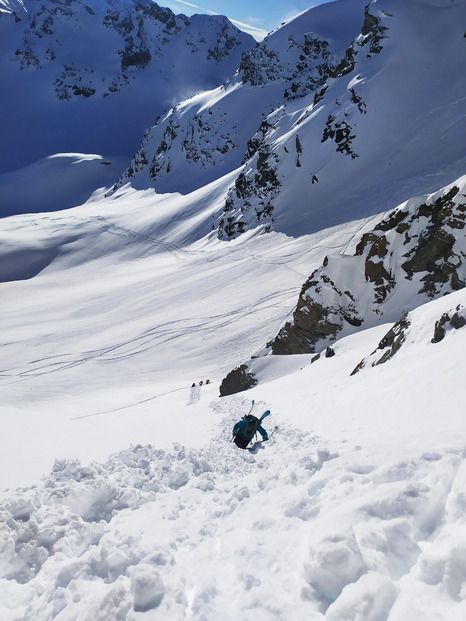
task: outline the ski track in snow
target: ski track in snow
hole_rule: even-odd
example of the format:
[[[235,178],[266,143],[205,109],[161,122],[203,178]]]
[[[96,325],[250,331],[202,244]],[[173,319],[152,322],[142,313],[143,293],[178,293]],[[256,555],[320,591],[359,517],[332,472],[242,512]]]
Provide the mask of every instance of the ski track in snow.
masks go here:
[[[200,251],[196,251],[184,249],[179,246],[169,242],[147,236],[125,227],[120,226],[113,223],[101,216],[91,218],[101,225],[105,232],[116,235],[120,235],[125,237],[134,238],[152,245],[158,246],[164,250],[173,254],[177,258],[182,258],[188,255],[197,255],[204,254]]]
[[[248,408],[248,401],[238,396],[211,403],[219,423],[211,441],[204,449],[188,449],[176,443],[169,451],[138,445],[112,456],[106,463],[83,466],[76,460],[58,460],[52,472],[36,486],[2,494],[0,539],[3,552],[0,562],[3,601],[18,602],[15,611],[3,608],[2,619],[108,619],[168,618],[205,620],[370,619],[378,620],[435,618],[415,615],[417,605],[422,612],[422,600],[412,601],[412,594],[428,589],[449,600],[451,619],[459,620],[465,610],[461,595],[466,581],[466,549],[457,534],[466,532],[466,465],[462,451],[424,452],[391,462],[380,462],[361,447],[342,444],[337,449],[309,432],[302,432],[273,416],[266,423],[269,433],[278,422],[278,429],[269,443],[261,444],[254,453],[239,450],[226,440],[234,423]]]
[[[188,318],[167,323],[163,326],[158,325],[142,334],[131,337],[111,346],[96,350],[80,352],[79,354],[60,354],[46,358],[34,360],[26,364],[29,368],[5,368],[0,373],[0,377],[10,379],[14,382],[19,381],[26,377],[32,376],[37,377],[59,372],[97,360],[110,361],[121,360],[135,356],[181,337],[185,332],[192,331],[210,333],[215,325],[217,329],[229,325],[236,315],[242,315],[244,311],[238,310],[231,313],[207,316],[202,321],[197,323],[192,319]],[[294,293],[295,287],[281,291],[279,295],[273,294],[266,296],[256,303],[256,308],[264,310],[269,307],[274,307],[280,298],[287,299]]]

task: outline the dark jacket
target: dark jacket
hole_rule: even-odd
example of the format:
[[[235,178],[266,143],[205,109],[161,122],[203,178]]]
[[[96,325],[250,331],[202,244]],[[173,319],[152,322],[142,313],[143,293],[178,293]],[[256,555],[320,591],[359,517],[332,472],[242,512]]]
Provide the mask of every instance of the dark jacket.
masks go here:
[[[248,441],[251,441],[257,430],[261,435],[264,440],[268,440],[268,436],[266,431],[261,425],[257,418],[257,424],[255,430],[251,433],[247,433],[246,427],[248,423],[247,419],[243,419],[236,423],[233,429],[233,434],[236,438],[238,436]]]

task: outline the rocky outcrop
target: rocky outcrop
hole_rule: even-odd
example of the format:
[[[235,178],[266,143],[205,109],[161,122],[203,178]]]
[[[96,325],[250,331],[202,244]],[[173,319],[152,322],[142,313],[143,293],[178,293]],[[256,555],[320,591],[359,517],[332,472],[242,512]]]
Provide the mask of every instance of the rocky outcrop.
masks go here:
[[[460,314],[461,307],[457,306],[454,313],[444,313],[440,319],[435,323],[434,334],[431,341],[433,343],[437,343],[443,340],[447,332],[452,329],[456,330],[466,326],[466,316]]]
[[[222,397],[246,390],[257,384],[257,380],[251,372],[249,372],[247,365],[243,364],[229,373],[223,380],[220,387],[220,396]]]
[[[466,305],[462,302],[445,312],[427,312],[422,309],[417,309],[410,313],[406,313],[387,333],[378,345],[377,349],[359,363],[350,375],[354,375],[365,368],[378,366],[390,360],[404,347],[406,343],[424,339],[429,327],[433,328],[433,336],[430,340],[431,344],[439,343],[445,338],[448,332],[459,330],[466,326]],[[442,306],[448,306],[450,295],[442,299]]]
[[[349,290],[341,291],[331,277],[323,272],[328,265],[328,258],[322,267],[315,271],[303,286],[293,316],[293,321],[285,324],[280,330],[275,339],[268,344],[274,355],[311,353],[316,351],[316,346],[320,343],[334,342],[345,324],[358,328],[363,322],[363,318],[359,316],[356,300]]]
[[[336,340],[362,329],[372,327],[380,322],[395,323],[380,342],[377,349],[354,369],[353,374],[366,366],[374,366],[385,363],[396,355],[406,340],[411,324],[411,311],[431,300],[435,300],[466,287],[466,176],[457,182],[423,199],[414,198],[388,214],[371,231],[364,233],[355,245],[354,255],[333,255],[326,257],[321,267],[314,271],[302,287],[292,319],[285,324],[263,350],[262,355],[282,355],[318,353],[310,360],[316,362],[322,356],[331,357],[336,353],[331,346]],[[435,320],[432,343],[440,343],[448,330],[463,328],[466,324],[466,310],[460,305],[453,312],[445,313]],[[224,381],[235,393],[250,387],[257,381],[246,364],[230,373]]]
[[[363,52],[368,56],[380,53],[383,46],[382,42],[386,37],[387,26],[383,25],[382,21],[382,17],[389,17],[382,10],[381,15],[373,15],[370,11],[371,7],[369,3],[365,9],[365,17],[360,36],[355,40],[347,50],[345,56],[335,69],[333,77],[341,77],[350,73],[354,70],[356,63],[356,58],[359,53]]]
[[[267,39],[245,54],[240,65],[239,70],[243,83],[253,86],[264,86],[273,83],[284,84],[284,96],[286,100],[295,99],[306,95],[324,85],[328,78],[333,75],[337,61],[330,49],[329,42],[311,33],[304,33],[302,38],[291,33],[288,37],[288,47],[286,55],[282,50],[274,49],[272,40]]]
[[[355,255],[329,257],[311,276],[302,288],[292,321],[286,324],[269,345],[275,354],[310,353],[345,335],[383,320],[390,321],[411,308],[466,286],[466,240],[464,232],[466,221],[466,201],[463,178],[461,187],[454,185],[431,197],[420,205],[414,200],[392,212],[371,231],[363,235],[356,247]],[[397,347],[395,338],[393,345]]]
[[[408,314],[405,314],[389,331],[380,342],[376,351],[371,354],[373,359],[372,366],[374,366],[385,363],[396,354],[406,340],[406,333],[411,323]],[[353,371],[351,375],[355,374],[368,363],[363,359]]]

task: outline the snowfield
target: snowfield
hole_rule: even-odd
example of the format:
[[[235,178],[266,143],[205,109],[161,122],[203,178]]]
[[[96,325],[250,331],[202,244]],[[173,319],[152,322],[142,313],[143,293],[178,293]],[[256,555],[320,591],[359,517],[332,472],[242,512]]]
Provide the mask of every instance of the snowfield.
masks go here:
[[[413,310],[405,344],[389,362],[350,373],[373,352],[392,324],[382,324],[334,343],[335,356],[311,363],[312,355],[261,358],[260,384],[248,392],[220,399],[217,392],[223,374],[260,349],[290,314],[304,280],[329,252],[345,252],[377,219],[354,223],[295,240],[280,234],[249,234],[233,242],[220,242],[209,231],[211,214],[228,189],[229,177],[186,197],[123,189],[110,200],[98,191],[86,205],[63,212],[12,217],[1,221],[2,254],[1,323],[3,330],[1,488],[0,559],[0,617],[4,620],[170,619],[225,620],[427,621],[464,619],[466,574],[464,389],[462,366],[466,328],[448,329],[442,341],[431,343],[436,323],[445,312],[465,317],[466,293],[461,290]],[[249,411],[253,398],[256,412],[273,411],[265,426],[272,439],[243,452],[230,442],[232,425]]]

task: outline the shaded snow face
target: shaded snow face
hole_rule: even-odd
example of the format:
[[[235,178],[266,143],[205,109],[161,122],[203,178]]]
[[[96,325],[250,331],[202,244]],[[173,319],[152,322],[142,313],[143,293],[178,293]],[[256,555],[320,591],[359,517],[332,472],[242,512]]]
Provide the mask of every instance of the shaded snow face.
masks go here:
[[[97,188],[110,186],[126,164],[126,158],[105,158],[101,156],[90,154],[60,153],[37,161],[33,164],[12,172],[0,174],[0,218],[18,214],[60,211],[85,203]],[[12,266],[4,264],[0,269],[6,277]],[[18,259],[16,274],[21,272],[20,264],[24,259]]]
[[[107,2],[91,3],[39,0],[25,0],[24,5],[12,11],[0,13],[0,64],[4,89],[0,109],[3,116],[12,122],[4,127],[0,171],[11,171],[58,152],[98,153],[107,156],[125,155],[129,159],[147,129],[162,111],[178,100],[222,83],[237,69],[242,53],[255,44],[253,38],[239,30],[224,17],[198,15],[188,19],[150,1]]]

